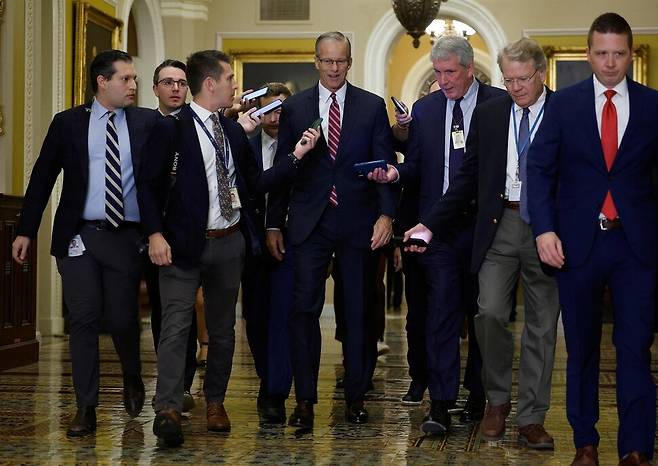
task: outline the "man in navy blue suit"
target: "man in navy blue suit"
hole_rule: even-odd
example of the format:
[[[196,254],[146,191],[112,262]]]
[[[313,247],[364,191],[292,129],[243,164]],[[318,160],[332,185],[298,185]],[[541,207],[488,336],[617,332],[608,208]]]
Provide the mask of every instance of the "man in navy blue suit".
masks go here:
[[[572,427],[577,450],[573,465],[598,465],[598,391],[603,287],[608,287],[612,295],[614,323],[613,339],[617,358],[617,402],[619,419],[618,450],[621,465],[646,465],[653,456],[656,425],[656,389],[650,368],[653,331],[657,241],[657,220],[651,180],[658,144],[658,93],[635,82],[626,76],[632,57],[632,31],[625,19],[614,13],[605,13],[594,21],[589,31],[587,57],[595,75],[577,84],[555,93],[528,157],[528,198],[539,255],[543,262],[559,269],[557,277],[567,351],[567,416]]]
[[[419,215],[424,215],[447,191],[462,164],[466,139],[474,109],[482,102],[505,93],[480,82],[474,78],[474,54],[470,43],[462,37],[445,36],[439,39],[433,47],[430,57],[441,92],[432,93],[414,103],[405,162],[389,169],[390,176],[386,181],[399,181],[405,185],[419,185]],[[478,283],[476,274],[470,268],[475,218],[475,196],[453,221],[454,235],[431,242],[427,252],[418,259],[422,272],[422,279],[427,288],[427,313],[425,323],[428,384],[431,401],[431,407],[420,428],[428,434],[446,433],[451,421],[448,410],[453,407],[458,395],[460,370],[459,341],[465,314],[469,316],[469,323],[477,312]],[[465,374],[465,384],[470,391],[465,410],[466,420],[480,420],[486,403],[481,381],[481,358],[473,326],[469,325],[469,354],[471,371]]]
[[[194,101],[183,107],[176,117],[163,118],[158,121],[148,142],[147,162],[138,197],[145,233],[149,238],[149,257],[159,266],[162,304],[162,324],[158,355],[158,381],[156,391],[154,433],[168,445],[180,445],[183,441],[181,422],[185,352],[198,286],[203,285],[209,344],[204,393],[206,400],[207,430],[212,431],[229,431],[231,424],[223,404],[231,371],[235,340],[235,309],[246,248],[257,255],[262,247],[250,193],[271,190],[277,182],[285,182],[294,176],[301,158],[315,146],[318,132],[311,129],[299,132],[304,144],[299,139],[278,166],[264,172],[257,165],[241,125],[219,114],[218,109],[231,106],[237,86],[228,55],[215,49],[193,53],[187,60],[187,78]],[[170,180],[171,171],[175,171],[175,183]]]
[[[363,399],[372,376],[375,358],[367,352],[376,346],[366,342],[364,315],[369,290],[365,285],[373,250],[389,242],[395,210],[395,196],[389,186],[376,185],[356,176],[352,167],[356,163],[382,159],[388,162],[393,160],[391,133],[383,99],[348,83],[346,77],[352,63],[350,42],[341,32],[328,32],[317,37],[315,49],[315,65],[319,72],[319,84],[292,96],[284,102],[281,117],[275,167],[289,153],[305,128],[321,116],[323,136],[311,154],[301,163],[291,191],[289,186],[270,194],[267,219],[267,228],[282,228],[288,212],[287,232],[294,251],[294,302],[289,324],[297,405],[289,420],[291,426],[308,428],[313,426],[313,406],[317,401],[317,386],[321,341],[319,318],[324,303],[327,268],[333,254],[337,257],[344,286],[346,333],[344,342],[346,414],[348,421],[356,423],[366,422],[368,415]]]

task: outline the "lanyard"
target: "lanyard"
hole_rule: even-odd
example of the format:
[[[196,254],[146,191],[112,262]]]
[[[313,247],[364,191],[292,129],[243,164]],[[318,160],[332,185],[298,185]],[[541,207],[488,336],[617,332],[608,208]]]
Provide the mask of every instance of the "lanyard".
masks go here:
[[[228,170],[228,159],[223,152],[215,139],[211,134],[208,129],[202,121],[195,111],[192,111],[193,117],[203,130],[214,147],[221,160],[223,167]],[[226,138],[224,138],[225,142],[226,145]],[[223,130],[220,128],[221,132]]]
[[[528,134],[527,138],[519,148],[519,141],[518,130],[516,120],[516,113],[512,105],[512,112],[514,127],[515,140],[517,152],[519,159],[520,159],[524,151],[529,144],[532,136],[540,120],[544,110],[545,103],[541,108]]]

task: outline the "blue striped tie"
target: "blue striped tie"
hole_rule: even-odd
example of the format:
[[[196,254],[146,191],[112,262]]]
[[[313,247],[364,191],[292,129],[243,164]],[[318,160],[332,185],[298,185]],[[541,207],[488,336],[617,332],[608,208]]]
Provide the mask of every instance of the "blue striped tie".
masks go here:
[[[106,150],[105,173],[105,208],[106,220],[116,228],[124,219],[124,211],[121,169],[120,154],[118,137],[114,119],[116,114],[110,110],[108,121],[106,128]]]

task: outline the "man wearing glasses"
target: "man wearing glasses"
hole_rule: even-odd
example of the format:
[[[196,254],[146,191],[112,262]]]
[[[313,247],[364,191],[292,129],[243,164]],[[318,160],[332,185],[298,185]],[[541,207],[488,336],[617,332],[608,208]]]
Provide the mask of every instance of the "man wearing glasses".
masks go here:
[[[382,159],[389,163],[393,161],[392,137],[384,102],[381,98],[347,83],[346,77],[352,63],[350,42],[341,32],[329,32],[318,36],[315,47],[315,66],[319,73],[319,84],[288,98],[282,106],[275,166],[285,159],[308,126],[321,116],[322,136],[314,150],[300,163],[298,173],[292,185],[270,193],[267,215],[267,229],[283,227],[288,212],[287,232],[293,251],[294,279],[293,308],[289,321],[291,354],[297,405],[288,422],[293,427],[312,428],[314,420],[313,404],[317,403],[317,385],[321,340],[319,318],[324,303],[327,268],[334,253],[341,276],[346,319],[346,335],[344,340],[346,419],[353,423],[367,422],[368,414],[363,400],[374,369],[376,344],[366,340],[365,306],[372,297],[366,294],[376,289],[366,281],[373,276],[373,251],[389,242],[392,231],[392,221],[395,211],[395,195],[389,186],[372,184],[356,176],[352,167],[356,163]]]
[[[155,69],[153,77],[153,91],[158,100],[157,112],[163,116],[178,114],[185,103],[188,90],[188,84],[186,78],[186,65],[179,60],[167,59]],[[157,354],[160,336],[162,312],[159,285],[159,268],[146,257],[145,262],[145,276],[151,309],[151,324],[155,350]],[[182,411],[189,412],[194,406],[195,402],[191,393],[191,389],[196,371],[197,329],[196,313],[194,313],[186,351],[183,406]]]
[[[482,438],[491,441],[501,439],[505,432],[505,421],[510,411],[514,341],[508,323],[515,285],[520,275],[524,290],[525,320],[521,343],[517,413],[519,440],[530,448],[552,449],[555,443],[543,426],[549,404],[559,303],[555,279],[545,273],[539,260],[527,208],[526,173],[528,149],[542,120],[544,106],[551,93],[543,84],[546,76],[546,59],[542,50],[533,40],[523,38],[504,48],[497,58],[508,94],[488,101],[476,107],[471,122],[463,165],[444,196],[426,213],[420,216],[420,223],[405,233],[405,238],[422,234],[444,236],[472,198],[477,195],[478,202],[472,258],[472,270],[478,270],[480,292],[475,327],[483,359],[482,377],[488,403],[481,426]],[[423,251],[411,245],[410,249]]]

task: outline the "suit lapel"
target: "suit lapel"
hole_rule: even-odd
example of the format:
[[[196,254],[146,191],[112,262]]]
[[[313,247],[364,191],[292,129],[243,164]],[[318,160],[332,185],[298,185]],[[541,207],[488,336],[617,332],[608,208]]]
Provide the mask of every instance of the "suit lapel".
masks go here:
[[[309,125],[319,118],[319,84],[317,84],[307,96],[306,113],[305,117],[308,121],[305,125]],[[328,158],[328,149],[327,142],[328,134],[326,135],[321,135],[318,142],[317,142],[314,150],[318,150],[327,153]],[[302,131],[306,129],[309,126],[305,126]]]
[[[91,102],[83,106],[78,107],[76,118],[74,118],[73,124],[74,146],[76,155],[79,157],[81,175],[84,185],[88,187],[89,177],[89,156],[88,143],[89,125],[91,113]]]
[[[492,179],[498,180],[502,180],[502,189],[504,190],[506,181],[507,161],[509,147],[509,139],[510,123],[513,101],[508,94],[504,100],[501,99],[500,107],[500,111],[495,114],[506,115],[505,117],[495,118],[491,133],[493,135],[498,135],[497,140],[497,147],[492,152],[497,156],[493,166],[497,172],[493,175]]]
[[[581,100],[579,105],[575,108],[574,115],[578,116],[575,118],[581,118],[585,127],[582,136],[589,140],[588,146],[592,148],[592,152],[589,152],[595,159],[596,166],[602,171],[607,173],[607,169],[601,143],[600,135],[598,127],[596,111],[593,79],[591,77],[582,82],[581,89]]]
[[[338,160],[344,147],[346,147],[349,139],[353,132],[358,114],[358,107],[357,102],[352,85],[347,83],[345,102],[343,112],[344,110],[341,126],[339,144],[337,154],[337,158]]]
[[[141,166],[141,148],[143,144],[143,140],[145,133],[144,129],[145,123],[143,119],[137,118],[134,108],[129,107],[125,108],[126,120],[130,141],[130,147],[134,178],[138,178]]]
[[[205,166],[195,122],[192,115],[193,111],[187,103],[183,108],[179,114],[180,120],[181,141],[179,145],[181,152],[181,167],[186,164],[191,165],[196,164],[198,169],[200,169],[203,176],[203,183],[207,186],[207,179],[205,175]]]
[[[634,139],[634,133],[639,126],[639,116],[642,112],[642,107],[643,103],[637,86],[635,82],[627,78],[628,91],[629,95],[629,120],[617,152],[611,171],[616,169],[624,160],[624,156],[630,148],[630,145]]]

